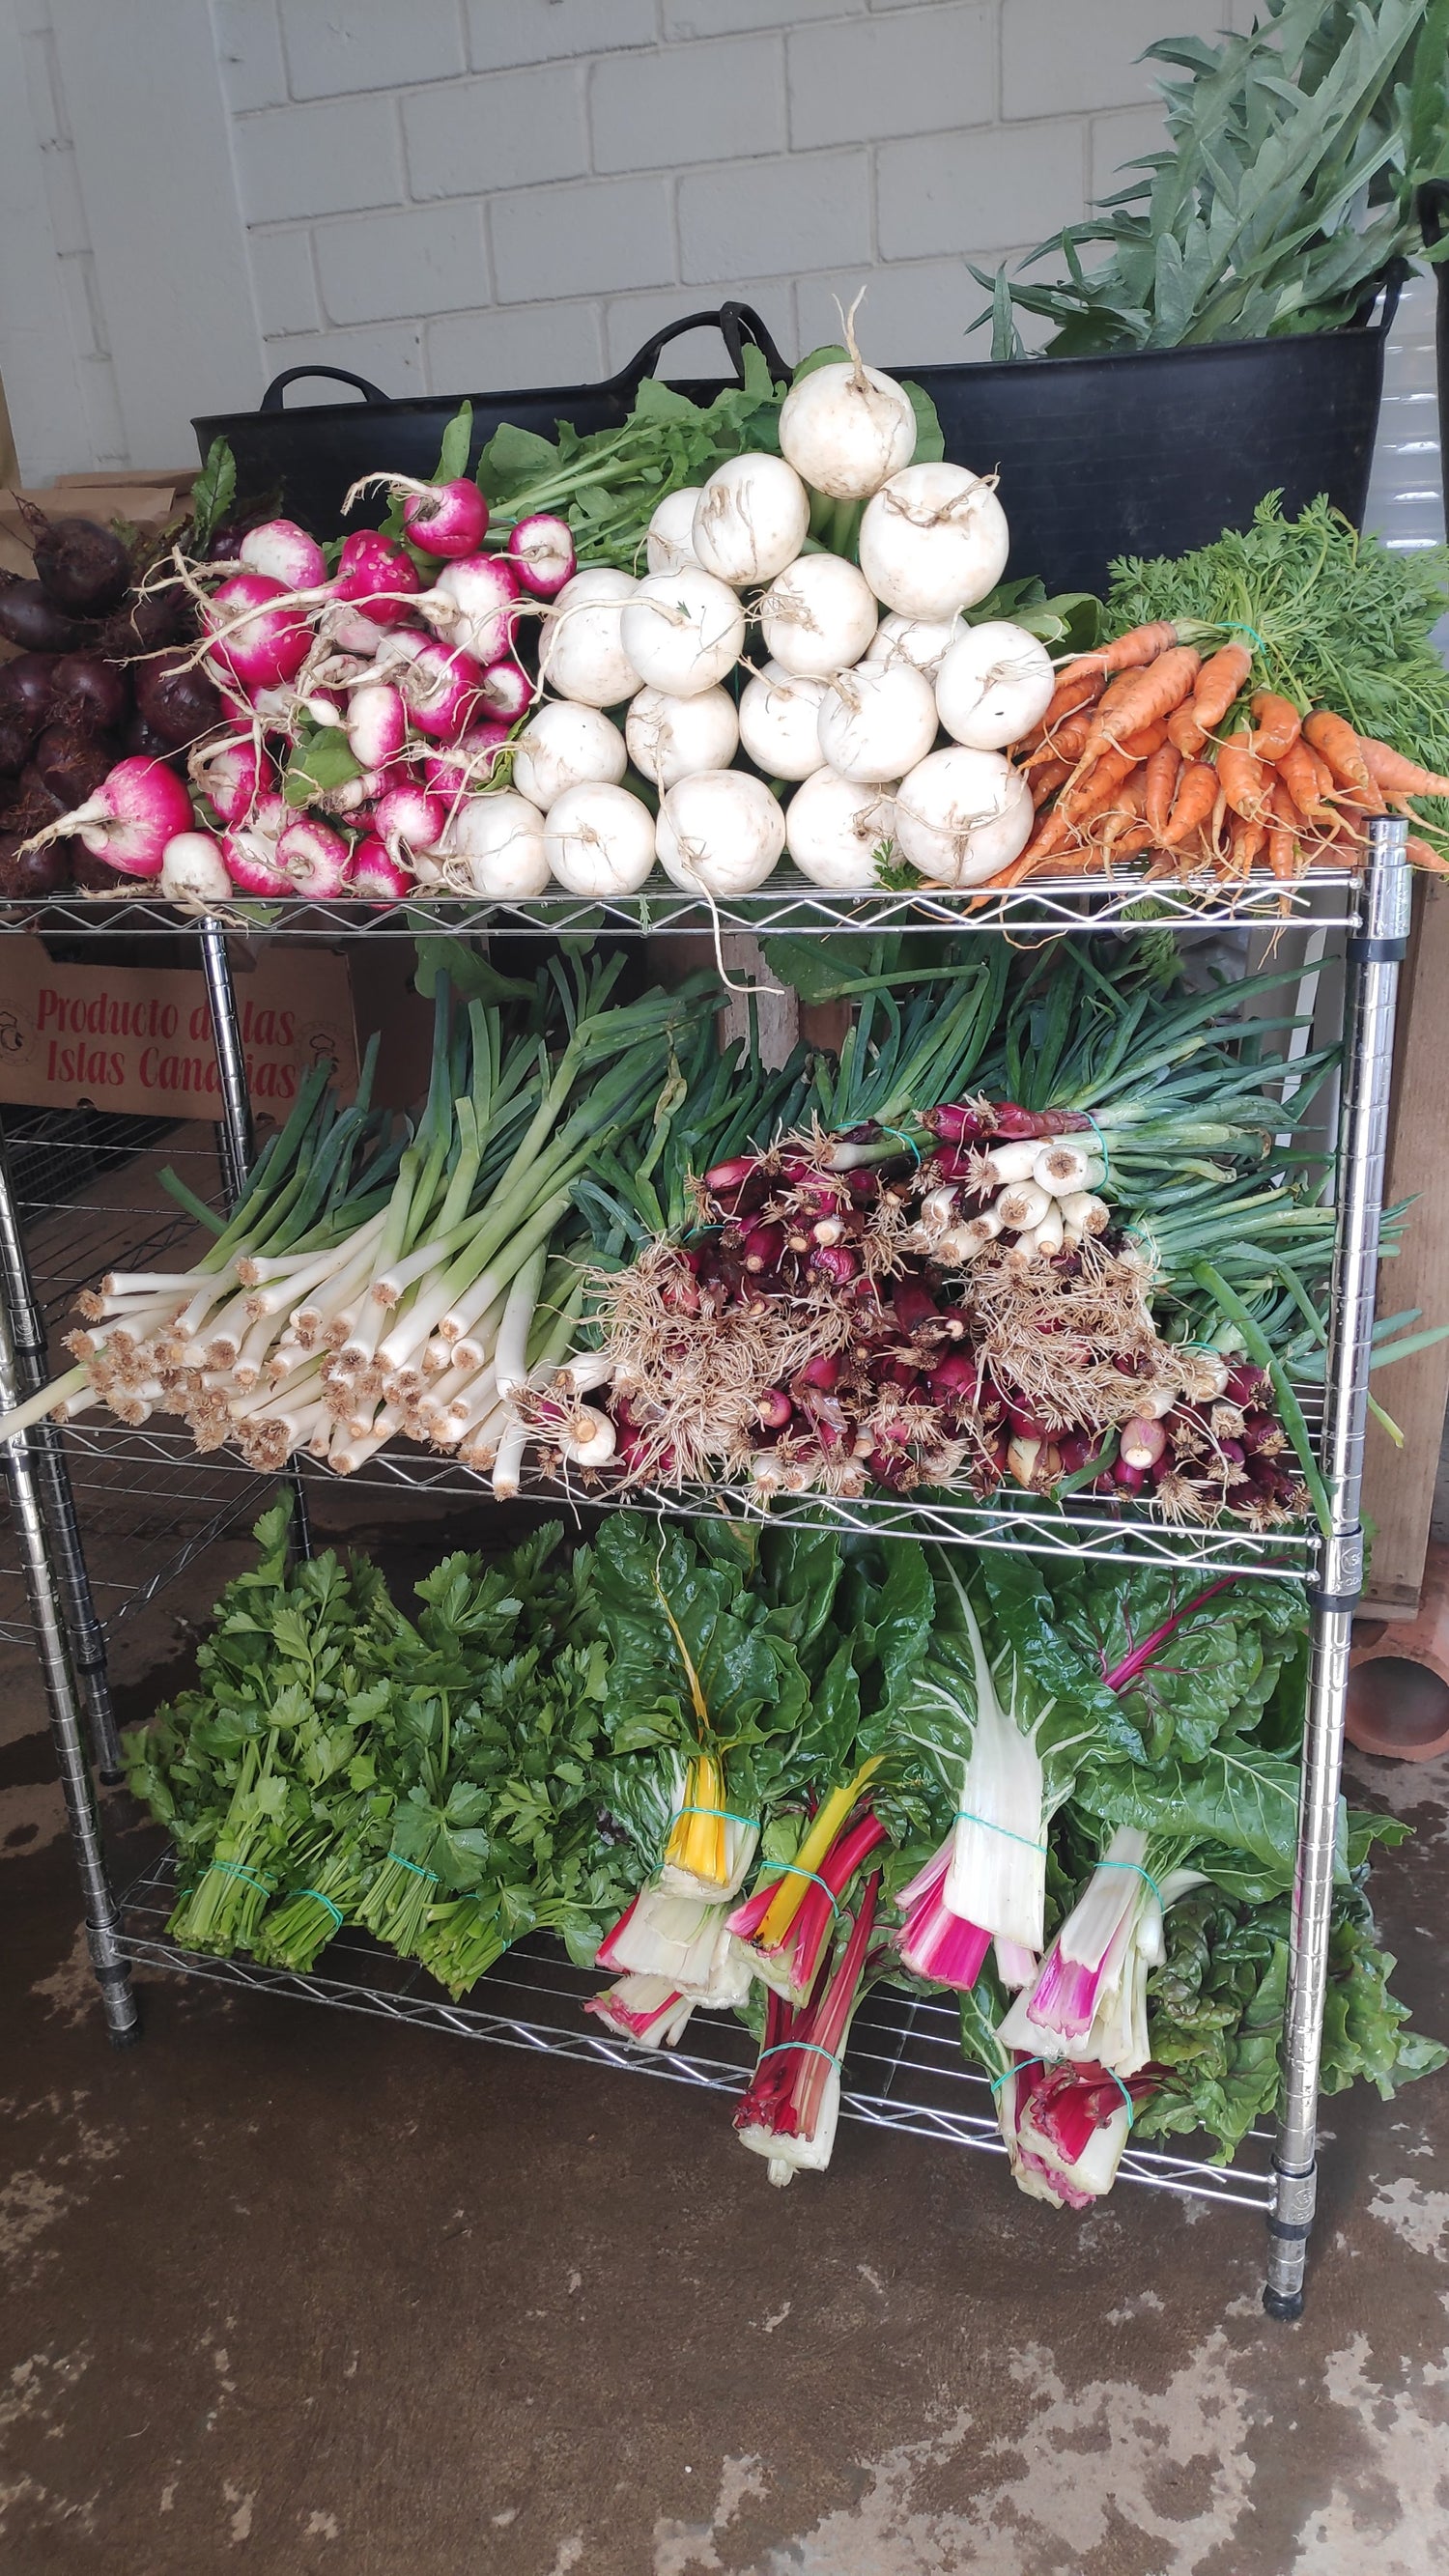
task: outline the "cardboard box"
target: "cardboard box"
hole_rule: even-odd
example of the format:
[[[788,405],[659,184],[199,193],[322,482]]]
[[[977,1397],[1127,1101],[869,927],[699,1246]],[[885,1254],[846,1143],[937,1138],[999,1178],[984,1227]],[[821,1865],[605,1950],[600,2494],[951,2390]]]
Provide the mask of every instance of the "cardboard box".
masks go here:
[[[40,938],[7,935],[0,943],[0,1097],[8,1102],[64,1108],[88,1104],[130,1115],[220,1118],[221,1106],[211,1022],[203,975],[192,969],[53,961]],[[355,1094],[359,1057],[351,988],[345,955],[279,946],[268,949],[236,982],[251,1097],[259,1118],[285,1116],[306,1071],[323,1057],[336,1063],[343,1099]]]

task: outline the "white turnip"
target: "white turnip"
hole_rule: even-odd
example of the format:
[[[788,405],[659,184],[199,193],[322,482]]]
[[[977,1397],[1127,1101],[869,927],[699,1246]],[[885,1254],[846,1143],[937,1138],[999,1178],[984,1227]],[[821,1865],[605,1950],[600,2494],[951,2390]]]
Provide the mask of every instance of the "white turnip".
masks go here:
[[[908,662],[934,684],[944,654],[969,631],[960,615],[944,621],[913,620],[893,612],[883,618],[865,657],[867,661]]]
[[[1035,814],[1026,781],[999,752],[953,746],[932,753],[901,781],[896,800],[896,843],[899,854],[931,880],[951,887],[985,883],[1020,854],[1031,834]]]
[[[894,838],[894,807],[891,795],[885,787],[849,781],[822,766],[797,789],[786,812],[786,841],[792,859],[801,873],[819,885],[841,889],[860,889],[876,884],[876,852]]]
[[[544,842],[544,818],[539,809],[517,793],[503,792],[469,798],[448,823],[441,846],[444,857],[453,863],[446,871],[450,884],[465,876],[470,892],[502,900],[520,900],[542,894],[550,881],[550,868]]]
[[[800,676],[828,678],[859,661],[877,629],[877,603],[862,572],[839,556],[823,553],[801,557],[774,580],[759,607],[759,622],[769,656],[788,671]]]
[[[936,702],[942,726],[962,746],[988,750],[999,750],[1023,737],[1044,715],[1054,693],[1055,673],[1043,643],[1022,628],[1005,621],[989,621],[968,630],[945,654],[936,676]]]
[[[765,783],[740,771],[715,771],[684,778],[669,790],[661,805],[657,828],[657,856],[670,881],[688,891],[702,890],[715,898],[742,896],[763,884],[774,868],[784,844],[785,820],[781,805]]]
[[[701,492],[694,512],[691,541],[694,555],[705,571],[736,588],[769,582],[796,560],[809,529],[810,496],[795,469],[780,456],[752,452],[729,459],[712,473]]]
[[[664,792],[685,776],[728,767],[740,741],[740,724],[733,699],[721,686],[685,699],[647,686],[631,701],[625,725],[626,749],[638,772]]]
[[[840,673],[824,689],[818,717],[818,738],[824,758],[838,774],[859,784],[899,779],[925,757],[937,737],[936,703],[929,681],[907,663],[869,663]]]
[[[632,696],[643,683],[621,642],[621,613],[640,585],[632,575],[607,568],[598,568],[575,575],[545,614],[540,651],[540,680],[560,696],[598,709],[615,705]]]
[[[767,776],[786,781],[805,780],[824,763],[825,755],[820,746],[818,720],[827,681],[791,673],[772,660],[745,688],[739,704],[739,736],[748,755]]]
[[[810,487],[838,499],[861,499],[875,492],[888,478],[910,464],[918,433],[910,398],[898,382],[862,363],[849,318],[844,326],[851,359],[814,368],[792,385],[780,412],[779,433],[782,453]]]
[[[408,738],[408,711],[399,689],[385,683],[364,685],[350,694],[345,726],[350,750],[365,769],[376,769],[401,755]]]
[[[675,490],[658,503],[650,519],[646,533],[646,562],[649,573],[678,571],[697,562],[692,543],[694,512],[701,495],[701,487],[686,486]]]
[[[538,707],[515,747],[512,780],[519,793],[545,814],[569,788],[588,783],[619,784],[629,761],[624,736],[610,719],[595,707],[566,700],[552,700]]]
[[[620,785],[592,782],[568,788],[553,804],[546,818],[544,842],[552,877],[569,892],[588,897],[619,896],[637,891],[649,874],[655,856],[655,823],[646,806]]]
[[[737,662],[744,643],[745,619],[737,597],[725,583],[703,569],[687,568],[679,572],[648,576],[623,606],[620,624],[620,643],[643,684],[677,697],[692,697],[718,685]]]
[[[859,567],[875,596],[887,607],[915,620],[942,620],[986,597],[1004,574],[1009,547],[1007,520],[990,482],[945,461],[909,466],[881,487],[867,505],[859,531]]]

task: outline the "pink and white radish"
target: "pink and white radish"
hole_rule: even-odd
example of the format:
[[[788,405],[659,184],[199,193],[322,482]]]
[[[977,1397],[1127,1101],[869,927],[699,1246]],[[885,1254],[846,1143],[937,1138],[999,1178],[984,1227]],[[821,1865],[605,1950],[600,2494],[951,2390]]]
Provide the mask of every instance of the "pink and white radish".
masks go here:
[[[698,562],[693,550],[693,518],[703,487],[682,487],[667,495],[657,505],[648,524],[645,545],[647,570],[650,574],[679,571]]]
[[[165,847],[158,886],[162,895],[189,908],[202,908],[224,902],[234,891],[221,846],[210,834],[193,830],[176,834]]]
[[[940,461],[908,466],[885,483],[868,503],[860,527],[858,545],[860,568],[873,593],[886,607],[914,620],[943,620],[984,598],[1004,575],[1009,549],[1009,529],[993,483],[956,464]]]
[[[656,823],[643,803],[620,785],[592,782],[569,787],[552,805],[546,818],[544,842],[552,877],[570,893],[595,898],[633,893],[645,882],[654,861]]]
[[[238,549],[238,559],[244,566],[274,579],[288,590],[310,590],[327,582],[327,568],[322,550],[315,539],[293,521],[280,518],[259,524],[245,532]]]
[[[501,721],[510,728],[526,714],[537,693],[536,684],[513,655],[506,655],[485,668],[480,686],[480,701],[488,717]]]
[[[828,678],[861,660],[879,623],[877,602],[863,573],[840,556],[823,553],[801,557],[772,583],[759,607],[759,622],[769,656],[788,671],[800,676]]]
[[[632,696],[643,683],[621,640],[622,610],[640,586],[633,576],[608,568],[598,568],[574,575],[546,612],[540,648],[540,680],[560,696],[597,708],[615,705]]]
[[[406,783],[389,790],[376,804],[373,818],[376,831],[391,858],[400,865],[418,854],[436,850],[448,820],[448,805],[441,796],[415,783]]]
[[[739,736],[748,755],[767,776],[790,782],[806,779],[825,762],[819,738],[819,715],[828,682],[791,673],[773,661],[746,685],[739,703]]]
[[[902,780],[896,794],[896,842],[898,853],[933,882],[955,886],[985,883],[1018,856],[1031,835],[1035,812],[1025,778],[999,753],[953,745],[930,754]]]
[[[740,770],[704,772],[680,780],[662,799],[656,830],[657,857],[666,874],[680,888],[726,898],[746,894],[766,882],[784,847],[785,817],[778,800],[764,783]]]
[[[212,639],[211,654],[247,693],[281,686],[294,677],[307,659],[313,640],[310,625],[291,603],[291,594],[277,580],[258,572],[245,572],[222,583],[202,612],[202,623]]]
[[[277,843],[276,860],[298,895],[317,900],[330,900],[344,891],[350,871],[351,852],[349,843],[328,825],[311,817],[302,817],[290,824]]]
[[[397,900],[413,892],[413,881],[390,855],[381,840],[373,835],[355,844],[348,890],[353,895],[379,901]]]
[[[455,742],[479,718],[482,668],[467,652],[429,638],[395,634],[388,649],[401,665],[395,676],[415,728],[434,741]]]
[[[200,746],[189,757],[188,768],[194,790],[206,798],[223,824],[233,825],[245,820],[261,795],[275,790],[276,772],[255,738],[237,738]]]
[[[87,850],[122,874],[142,880],[160,876],[166,846],[175,836],[193,828],[191,796],[172,768],[160,760],[132,757],[115,764],[92,796],[27,841],[24,849],[37,849],[67,835],[78,834]]]
[[[392,499],[401,496],[405,534],[418,549],[439,558],[461,558],[476,553],[488,526],[488,506],[478,486],[466,477],[434,484],[396,473],[378,472],[363,477],[350,488],[343,503],[346,513],[367,490],[382,487]]]
[[[352,691],[346,711],[346,735],[352,754],[368,771],[379,768],[403,755],[409,736],[408,709],[399,688],[386,683],[369,683]]]
[[[535,513],[517,522],[508,537],[507,554],[524,588],[533,596],[553,600],[576,572],[576,555],[572,535],[565,520],[551,514]]]
[[[545,847],[543,814],[520,795],[506,791],[468,799],[450,821],[442,843],[450,883],[462,876],[471,892],[501,900],[521,900],[542,894],[550,882],[550,863]]]
[[[601,710],[565,699],[541,704],[515,745],[511,781],[520,793],[545,814],[569,788],[588,783],[619,784],[629,761],[624,736]]]
[[[691,546],[699,566],[727,584],[741,588],[771,581],[797,559],[809,528],[810,497],[796,470],[781,456],[750,452],[727,460],[711,474],[699,495],[692,524]]]
[[[1054,693],[1055,673],[1044,645],[1026,630],[1009,622],[992,620],[968,630],[944,655],[935,679],[937,706],[942,726],[958,743],[973,748],[997,751],[1022,738],[1044,715]]]
[[[630,703],[625,728],[626,749],[638,772],[663,791],[685,776],[729,767],[740,742],[740,725],[733,699],[721,686],[684,699],[647,686]]]
[[[375,630],[394,626],[411,613],[412,602],[423,586],[415,564],[398,541],[375,530],[355,531],[344,540],[332,586],[333,600],[351,604],[364,614]]]
[[[418,616],[445,639],[465,650],[481,664],[496,662],[508,649],[517,613],[519,578],[512,564],[502,556],[477,555],[446,566],[432,590],[421,592],[413,605]]]
[[[839,775],[858,783],[877,783],[898,779],[924,759],[934,743],[938,729],[936,703],[930,683],[908,663],[868,663],[839,673],[824,689],[818,716],[818,739],[824,758]]]
[[[735,666],[744,645],[745,617],[738,599],[726,583],[703,569],[687,568],[681,572],[648,576],[623,606],[620,623],[620,642],[642,683],[678,697],[691,697],[718,685]]]
[[[820,767],[798,788],[786,811],[786,840],[791,858],[801,874],[820,885],[843,889],[859,889],[876,885],[876,852],[891,845],[896,823],[892,795],[881,786],[848,781],[827,767]]]
[[[509,738],[511,728],[500,720],[488,719],[470,728],[454,745],[425,752],[419,765],[427,787],[453,804],[461,794],[477,792],[489,782],[497,763],[499,753]]]
[[[292,893],[291,881],[277,860],[277,844],[293,819],[292,811],[278,794],[263,796],[248,819],[222,836],[223,857],[233,885],[241,892],[257,896],[277,897]]]

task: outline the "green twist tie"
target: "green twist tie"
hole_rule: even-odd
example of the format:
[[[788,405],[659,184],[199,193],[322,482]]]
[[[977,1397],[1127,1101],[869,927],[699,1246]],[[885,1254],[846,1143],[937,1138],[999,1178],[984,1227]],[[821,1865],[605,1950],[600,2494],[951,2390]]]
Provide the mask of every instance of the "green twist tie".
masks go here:
[[[1160,1907],[1165,1911],[1161,1890],[1154,1878],[1141,1864],[1128,1860],[1103,1859],[1096,1865],[1101,1868],[1133,1871],[1142,1878],[1151,1890]]]
[[[299,1897],[309,1897],[320,1903],[331,1913],[338,1929],[344,1925],[345,1917],[342,1911],[322,1892],[310,1887],[303,1887],[294,1892]]]
[[[1109,2068],[1104,2068],[1103,2072],[1111,2077],[1121,2093],[1127,2110],[1129,2133],[1135,2122],[1135,2109],[1129,2089],[1117,2073]]]
[[[1000,1825],[993,1820],[983,1818],[971,1811],[957,1810],[957,1820],[974,1823],[984,1829],[994,1831],[1044,1856],[1048,1846]]]
[[[406,1869],[434,1883],[438,1882],[438,1874],[413,1862],[394,1850],[390,1850],[387,1856],[389,1860],[394,1861]]]
[[[839,2070],[841,2063],[840,2056],[817,2043],[801,2040],[792,2040],[774,2044],[760,2052],[759,2064],[769,2056],[787,2051],[818,2054],[826,2059],[829,2064]]]
[[[250,1872],[241,1865],[214,1858],[207,1865],[209,1869],[240,1879],[269,1897],[274,1891],[272,1885]]]

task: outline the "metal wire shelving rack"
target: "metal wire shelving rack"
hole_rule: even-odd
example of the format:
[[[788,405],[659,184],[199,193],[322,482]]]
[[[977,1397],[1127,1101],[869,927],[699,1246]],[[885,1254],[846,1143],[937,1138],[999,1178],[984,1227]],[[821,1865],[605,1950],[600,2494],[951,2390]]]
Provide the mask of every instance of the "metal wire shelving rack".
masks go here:
[[[1323,1534],[1180,1530],[1081,1500],[1063,1510],[998,1497],[985,1504],[916,1495],[845,1506],[811,1494],[783,1506],[797,1526],[848,1526],[1072,1558],[1274,1575],[1308,1584],[1311,1654],[1282,2104],[1275,2137],[1256,2136],[1233,2168],[1135,2148],[1122,2169],[1135,2181],[1268,2212],[1270,2314],[1298,2315],[1314,2203],[1318,2071],[1333,1885],[1335,1824],[1352,1613],[1363,1582],[1359,1502],[1398,970],[1408,938],[1409,876],[1402,823],[1375,822],[1364,883],[1337,876],[1288,890],[1269,880],[1209,889],[1120,878],[1057,879],[986,897],[886,892],[834,897],[785,877],[766,896],[711,908],[667,888],[599,906],[556,897],[514,907],[450,900],[366,910],[350,905],[248,908],[194,925],[211,1003],[223,1115],[220,1137],[227,1196],[239,1189],[250,1155],[250,1107],[226,941],[233,931],[332,938],[671,930],[828,934],[905,927],[1047,939],[1067,931],[1302,929],[1319,952],[1326,930],[1347,930],[1345,1039],[1333,1291],[1319,1451],[1331,1516]],[[662,2061],[586,2024],[577,1974],[544,1942],[520,1944],[462,2005],[355,1935],[340,1934],[307,1977],[181,1953],[165,1934],[166,1864],[147,1871],[118,1908],[108,1886],[80,1729],[73,1610],[35,1477],[35,1451],[61,1439],[49,1428],[11,1440],[7,1451],[36,1630],[85,1893],[88,1933],[114,2039],[135,2035],[130,1963],[171,1966],[205,1977],[728,2091],[744,2080],[740,2044],[723,2024]],[[986,2087],[963,2066],[953,2011],[882,1987],[863,2006],[852,2037],[842,2106],[851,2118],[969,2146],[1001,2149]],[[194,1457],[160,1427],[114,1433],[81,1423],[63,1435],[69,1453],[171,1489]],[[10,908],[31,926],[96,932],[177,930],[183,916],[147,900],[93,905],[78,898]],[[358,1484],[476,1500],[479,1481],[445,1456],[382,1451]],[[0,1397],[17,1383],[17,1265],[8,1259],[0,1331]],[[661,1513],[760,1509],[747,1493],[649,1496]],[[598,1495],[535,1484],[534,1498],[588,1507]]]

